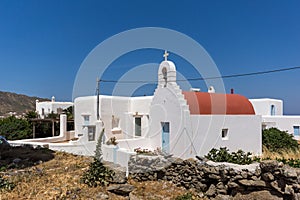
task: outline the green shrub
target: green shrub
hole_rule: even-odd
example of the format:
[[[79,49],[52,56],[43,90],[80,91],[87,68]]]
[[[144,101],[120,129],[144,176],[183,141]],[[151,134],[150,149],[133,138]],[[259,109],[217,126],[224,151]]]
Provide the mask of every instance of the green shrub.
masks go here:
[[[112,180],[113,172],[103,165],[102,160],[102,153],[101,149],[102,139],[104,133],[104,129],[103,128],[97,141],[97,142],[94,159],[92,163],[90,165],[88,171],[85,172],[81,178],[81,182],[86,184],[91,187],[96,187],[100,185],[108,185],[111,180]]]
[[[288,150],[292,150],[294,151],[298,149],[298,144],[296,140],[294,140],[292,135],[286,132],[278,130],[277,128],[269,128],[271,129],[267,129],[263,130],[262,135],[262,143],[269,151],[274,152],[280,152]]]
[[[193,198],[192,194],[191,193],[187,193],[182,195],[181,195],[175,198],[177,199],[174,200],[192,200]]]
[[[291,159],[280,158],[276,158],[276,160],[283,163],[295,168],[300,168],[300,159],[296,159],[290,158]]]
[[[245,164],[251,164],[253,161],[251,157],[251,153],[247,152],[248,153],[243,152],[245,151],[239,150],[236,152],[234,152],[230,153],[228,149],[226,147],[222,147],[219,149],[212,148],[210,151],[205,157],[210,160],[216,162],[226,162],[244,165]]]
[[[112,179],[113,172],[103,165],[103,164],[100,160],[96,159],[94,159],[94,160],[90,165],[88,171],[86,171],[83,175],[81,179],[81,182],[86,184],[91,187],[104,186],[108,185],[109,183]]]
[[[3,178],[0,174],[0,190],[12,190],[15,186],[15,184],[11,182],[10,183],[7,179]]]

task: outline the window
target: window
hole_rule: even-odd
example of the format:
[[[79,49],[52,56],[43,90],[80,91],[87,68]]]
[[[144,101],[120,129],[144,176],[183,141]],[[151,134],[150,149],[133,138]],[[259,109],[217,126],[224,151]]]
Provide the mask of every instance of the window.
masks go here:
[[[222,136],[222,140],[228,140],[228,129],[222,129],[221,136]]]
[[[135,117],[135,136],[141,136],[141,117]]]
[[[114,116],[113,114],[112,116],[112,130],[114,128],[118,128],[119,127],[119,123],[120,119],[119,118]]]
[[[89,126],[88,129],[88,141],[95,141],[95,131],[96,127],[94,126]]]
[[[162,128],[162,151],[167,154],[171,153],[170,152],[170,123],[168,122],[161,122]]]
[[[274,116],[275,114],[275,106],[273,105],[271,105],[271,116]]]
[[[84,125],[89,125],[90,117],[89,115],[84,115],[83,117],[84,121]]]
[[[42,115],[45,115],[45,112],[43,107],[42,110]]]
[[[165,66],[162,70],[163,78],[165,81],[165,83],[164,87],[168,86],[167,85],[167,69]]]
[[[294,136],[300,136],[299,127],[300,126],[293,126],[294,130]]]

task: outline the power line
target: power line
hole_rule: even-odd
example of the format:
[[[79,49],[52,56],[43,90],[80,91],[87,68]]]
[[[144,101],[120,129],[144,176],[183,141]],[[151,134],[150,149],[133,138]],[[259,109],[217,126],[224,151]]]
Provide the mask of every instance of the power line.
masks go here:
[[[186,79],[176,80],[177,82],[192,81],[206,80],[219,79],[231,78],[248,76],[259,75],[265,74],[272,73],[280,72],[293,70],[300,69],[300,66],[295,66],[297,67],[284,68],[272,70],[255,72],[248,73],[236,74],[220,76],[203,78],[202,77],[196,78],[192,78]],[[101,79],[100,82],[120,83],[157,83],[158,81],[138,81],[140,80],[125,81],[109,80]]]

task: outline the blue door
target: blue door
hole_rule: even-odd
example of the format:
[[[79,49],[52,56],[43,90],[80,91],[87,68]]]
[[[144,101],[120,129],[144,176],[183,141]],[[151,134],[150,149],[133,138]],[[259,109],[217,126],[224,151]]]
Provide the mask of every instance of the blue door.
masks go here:
[[[299,130],[299,126],[293,126],[294,130],[294,136],[300,136]]]
[[[169,122],[163,122],[161,123],[162,127],[162,151],[167,154],[171,153],[170,152],[169,141],[170,128],[169,127]]]

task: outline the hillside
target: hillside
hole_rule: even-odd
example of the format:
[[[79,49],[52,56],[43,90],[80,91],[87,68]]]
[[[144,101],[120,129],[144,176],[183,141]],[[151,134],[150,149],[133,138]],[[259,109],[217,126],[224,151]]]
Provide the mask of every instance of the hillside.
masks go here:
[[[77,156],[60,152],[56,152],[46,149],[33,149],[29,147],[13,147],[15,148],[5,151],[0,151],[0,187],[1,185],[1,176],[6,179],[15,184],[15,188],[10,191],[0,189],[0,200],[23,199],[97,199],[101,200],[105,199],[114,200],[124,200],[129,199],[128,196],[117,195],[113,193],[108,192],[106,187],[89,187],[85,184],[81,183],[80,179],[83,173],[87,170],[89,165],[92,161],[92,157]],[[187,190],[165,181],[139,182],[130,181],[130,184],[134,185],[136,188],[133,193],[136,199],[146,200],[151,199],[163,200],[164,199],[173,199],[188,192]]]
[[[0,91],[0,116],[2,116],[10,112],[15,112],[18,114],[26,113],[26,112],[31,110],[35,110],[35,105],[36,99],[39,99],[41,101],[45,101],[49,99],[40,98],[36,97],[30,97],[25,95],[7,92],[4,92]]]

